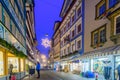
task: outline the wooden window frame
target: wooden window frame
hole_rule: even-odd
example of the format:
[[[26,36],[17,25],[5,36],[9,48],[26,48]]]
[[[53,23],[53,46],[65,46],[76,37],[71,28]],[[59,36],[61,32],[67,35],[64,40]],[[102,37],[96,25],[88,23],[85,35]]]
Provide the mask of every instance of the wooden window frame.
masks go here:
[[[104,14],[105,13],[106,13],[107,5],[106,0],[101,0],[95,7],[96,11],[95,15],[95,19],[98,19],[104,16]],[[105,4],[105,11],[104,13],[100,15],[99,16],[99,11],[100,7],[104,4]]]
[[[107,38],[106,35],[107,29],[106,28],[106,24],[103,25],[95,30],[91,32],[91,47],[95,48],[100,47],[102,47],[107,40],[106,39]],[[102,42],[100,40],[100,32],[103,30],[105,30],[105,40],[106,41]],[[97,32],[98,34],[98,41],[95,45],[94,42],[94,36]]]

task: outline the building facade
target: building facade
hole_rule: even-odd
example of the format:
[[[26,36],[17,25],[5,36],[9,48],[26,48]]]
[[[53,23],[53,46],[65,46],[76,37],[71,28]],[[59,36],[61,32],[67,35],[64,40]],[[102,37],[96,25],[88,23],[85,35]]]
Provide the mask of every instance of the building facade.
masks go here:
[[[82,68],[81,72],[91,71],[96,73],[99,75],[97,75],[99,79],[104,80],[108,79],[109,80],[117,80],[120,76],[118,73],[120,72],[119,70],[120,60],[120,44],[119,37],[120,29],[119,31],[120,23],[120,1],[118,0],[85,0],[85,15],[84,19],[85,19],[84,25],[85,23],[84,38],[84,55],[79,58],[82,66]],[[106,71],[107,70],[109,71]]]
[[[13,72],[15,72],[22,75],[20,76],[22,77],[24,76],[25,68],[25,60],[24,56],[25,58],[27,54],[26,51],[26,34],[25,27],[26,29],[25,23],[24,21],[26,20],[25,13],[25,4],[24,0],[0,0],[0,66],[1,64],[0,69],[0,76],[8,75],[9,73],[9,65],[12,64],[14,68],[13,67]],[[1,76],[0,80],[1,79],[3,80],[4,76],[3,79]],[[20,78],[19,76],[18,79]]]
[[[51,46],[49,52],[49,60],[48,58],[50,68],[53,69],[54,67],[54,53],[53,42],[53,38],[51,41]]]
[[[26,46],[28,58],[26,62],[26,65],[33,66],[31,65],[35,65],[35,63],[37,63],[36,55],[38,51],[36,48],[37,43],[36,42],[35,28],[34,23],[34,9],[35,3],[34,5],[34,0],[27,0],[25,5],[26,9]]]
[[[66,72],[71,71],[75,71],[75,70],[79,71],[80,69],[80,65],[79,61],[78,56],[82,55],[84,52],[84,26],[83,21],[84,23],[84,0],[64,0],[63,6],[61,11],[60,15],[62,18],[62,20],[60,26],[60,37],[61,45],[60,43],[61,48],[60,53],[61,51],[61,62],[60,62],[62,66],[62,69],[66,71]]]
[[[60,62],[60,30],[59,29],[60,25],[60,21],[56,21],[54,27],[53,41],[54,43],[53,42],[54,48],[53,46],[54,50],[54,67],[57,69],[55,70],[59,70]]]

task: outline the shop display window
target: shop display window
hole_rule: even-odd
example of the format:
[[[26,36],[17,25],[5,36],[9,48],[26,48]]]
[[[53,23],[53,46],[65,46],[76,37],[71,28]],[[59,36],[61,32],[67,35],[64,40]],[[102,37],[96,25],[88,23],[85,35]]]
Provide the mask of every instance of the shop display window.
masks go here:
[[[3,52],[0,51],[0,75],[4,75],[4,69],[3,56]]]
[[[24,60],[22,59],[20,59],[20,61],[21,65],[20,63],[21,68],[20,68],[23,73],[24,69]]]
[[[116,80],[120,79],[120,56],[116,56],[118,57],[115,57],[115,80]]]
[[[89,71],[89,67],[90,69],[89,64],[90,66],[89,61],[82,61],[82,66],[83,64],[82,71],[83,72]]]
[[[9,70],[11,63],[13,66],[13,72],[19,72],[19,63],[18,58],[14,57],[8,57],[8,70]]]
[[[107,80],[111,80],[112,76],[111,78],[112,74],[112,63],[110,58],[96,58],[98,59],[94,59],[93,62],[93,70],[94,72],[100,74],[98,75],[102,77],[100,78],[103,78]]]

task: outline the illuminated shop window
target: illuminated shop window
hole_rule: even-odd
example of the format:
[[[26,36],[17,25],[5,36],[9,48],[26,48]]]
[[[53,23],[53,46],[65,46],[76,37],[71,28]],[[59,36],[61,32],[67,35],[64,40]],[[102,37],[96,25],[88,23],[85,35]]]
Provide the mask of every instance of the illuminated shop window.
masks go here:
[[[18,58],[14,57],[8,57],[8,59],[8,71],[10,66],[9,65],[11,65],[12,63],[13,67],[13,72],[19,72],[19,65]]]
[[[3,75],[4,75],[4,67],[3,56],[3,52],[0,51],[0,76]]]
[[[20,66],[22,66],[20,68],[22,73],[24,70],[24,60],[22,59],[20,59],[20,64],[21,62]]]

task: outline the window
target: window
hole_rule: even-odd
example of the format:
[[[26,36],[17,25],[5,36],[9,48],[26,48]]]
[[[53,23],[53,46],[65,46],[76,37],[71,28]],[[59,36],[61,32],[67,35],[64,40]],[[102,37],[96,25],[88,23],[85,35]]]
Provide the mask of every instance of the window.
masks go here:
[[[75,44],[72,44],[72,51],[76,50],[75,49]]]
[[[6,27],[10,30],[10,18],[6,11],[5,12],[5,18],[6,22],[5,23]]]
[[[80,33],[81,31],[81,24],[79,24],[77,28],[77,33]]]
[[[62,27],[61,31],[61,35],[63,35],[64,32]]]
[[[64,32],[66,32],[66,25],[64,28]]]
[[[0,22],[2,19],[2,6],[0,2],[0,13],[1,11],[0,16]]]
[[[101,7],[100,5],[99,12],[99,16],[103,14],[105,12],[106,8],[105,2]]]
[[[92,43],[91,42],[92,46],[98,47],[102,46],[105,41],[106,43],[106,24],[100,27],[94,31],[93,31],[91,35],[92,35],[92,39],[91,37],[92,41],[91,39]]]
[[[3,10],[2,22],[5,24],[6,19],[4,18],[6,17],[5,14],[4,8],[1,9],[3,9],[2,12]]]
[[[109,0],[109,8],[113,7],[118,1],[119,0]]]
[[[13,24],[11,19],[10,22],[10,30],[12,33],[12,24]]]
[[[103,15],[105,13],[106,9],[106,0],[101,0],[96,6],[96,18],[102,17],[100,16]]]
[[[120,16],[116,18],[116,34],[120,34]]]
[[[94,36],[94,44],[95,46],[98,42],[98,33],[95,33]]]
[[[72,21],[73,23],[75,19],[75,15],[73,15],[72,17]]]
[[[12,32],[15,36],[16,32],[16,28],[14,23],[13,23],[12,28]]]
[[[68,28],[70,28],[70,20],[68,23]]]
[[[4,29],[0,24],[0,38],[4,38]]]
[[[106,39],[104,38],[106,38],[105,33],[106,35],[105,29],[104,29],[100,31],[100,42],[105,42]]]
[[[66,49],[64,49],[64,56],[66,53]]]
[[[15,11],[17,15],[18,16],[19,16],[18,12],[18,8],[16,4],[15,5]]]
[[[17,57],[8,57],[8,65],[11,65],[12,63],[13,67],[13,72],[19,72],[19,61]],[[8,68],[9,68],[9,67],[8,66]]]
[[[68,55],[70,52],[70,45],[68,48]]]
[[[11,3],[13,7],[14,5],[14,0],[9,0]]]
[[[4,69],[5,71],[4,64],[4,57],[3,59],[4,55],[2,51],[0,51],[0,76],[3,76],[4,74]]]
[[[72,34],[72,39],[75,35],[75,31],[73,29]]]
[[[22,59],[20,59],[21,65],[20,63],[21,69],[20,67],[22,73],[23,70],[24,72],[24,60]]]
[[[81,41],[80,39],[77,43],[77,49],[80,49],[81,47]]]
[[[68,34],[67,39],[69,42],[70,40],[70,34]]]
[[[77,11],[77,15],[80,16],[81,14],[81,7],[79,7]]]

